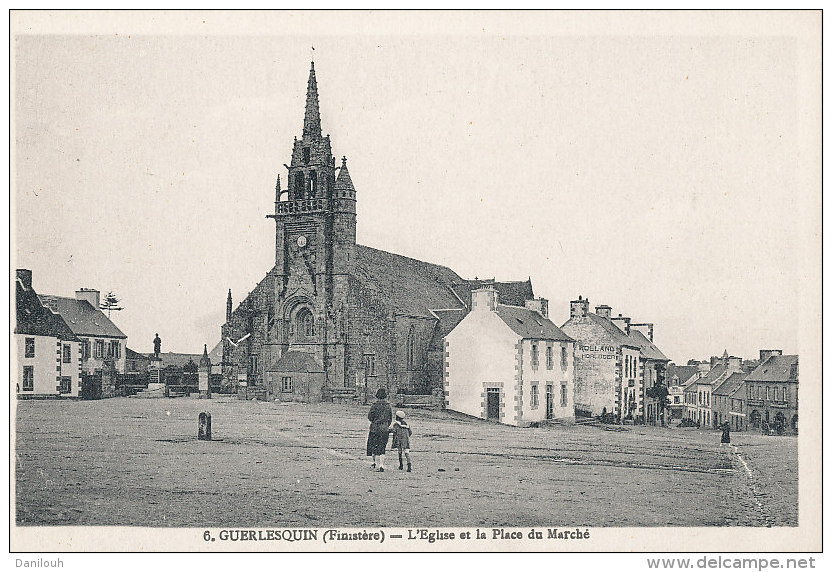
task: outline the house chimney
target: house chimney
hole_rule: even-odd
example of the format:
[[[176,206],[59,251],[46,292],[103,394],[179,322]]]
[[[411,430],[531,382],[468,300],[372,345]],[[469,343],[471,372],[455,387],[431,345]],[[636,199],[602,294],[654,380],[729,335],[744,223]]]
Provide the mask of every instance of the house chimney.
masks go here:
[[[742,357],[731,356],[727,358],[727,367],[728,371],[733,372],[740,372],[742,369]]]
[[[616,326],[626,334],[629,335],[630,331],[630,324],[631,318],[627,317],[623,317],[620,313],[619,315],[611,320]]]
[[[654,323],[634,323],[630,324],[630,328],[635,329],[639,331],[643,334],[652,342],[653,340]]]
[[[600,305],[595,307],[595,313],[599,316],[607,319],[611,319],[611,312],[612,308],[607,305]]]
[[[100,291],[98,290],[86,288],[81,288],[80,290],[76,291],[75,296],[77,300],[81,301],[85,300],[90,304],[96,309],[99,309],[100,299]]]
[[[542,316],[548,318],[548,300],[541,297],[539,298],[525,301],[525,307],[530,310],[538,312]]]
[[[576,318],[585,317],[588,315],[589,305],[589,299],[584,299],[579,295],[577,300],[570,301],[570,318]]]
[[[21,282],[22,286],[26,289],[32,289],[32,271],[28,269],[16,269],[16,275],[17,279]]]
[[[499,302],[499,296],[495,288],[491,285],[488,285],[472,290],[472,311],[495,311]]]
[[[760,364],[766,361],[769,357],[774,356],[782,356],[782,349],[760,349]]]

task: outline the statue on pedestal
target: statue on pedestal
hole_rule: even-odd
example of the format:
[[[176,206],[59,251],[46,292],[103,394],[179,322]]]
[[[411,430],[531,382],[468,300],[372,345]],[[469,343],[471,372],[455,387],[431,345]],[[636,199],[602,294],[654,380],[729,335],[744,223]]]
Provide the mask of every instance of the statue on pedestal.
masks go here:
[[[158,333],[156,333],[153,341],[154,351],[155,357],[158,358],[161,350],[161,340]]]

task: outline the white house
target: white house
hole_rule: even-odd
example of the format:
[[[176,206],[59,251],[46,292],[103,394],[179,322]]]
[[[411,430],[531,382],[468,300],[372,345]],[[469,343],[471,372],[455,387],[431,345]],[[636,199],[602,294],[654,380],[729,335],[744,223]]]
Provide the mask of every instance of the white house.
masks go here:
[[[473,290],[471,311],[445,338],[445,356],[444,369],[446,405],[448,409],[485,419],[491,419],[506,424],[520,426],[549,419],[574,421],[574,341],[548,319],[548,302],[544,299],[528,300],[525,307],[499,304],[498,292],[491,286]]]
[[[80,342],[61,317],[42,305],[32,285],[32,274],[30,270],[18,269],[16,279],[16,324],[14,332],[16,347],[17,374],[14,380],[17,397],[78,397],[80,390]]]

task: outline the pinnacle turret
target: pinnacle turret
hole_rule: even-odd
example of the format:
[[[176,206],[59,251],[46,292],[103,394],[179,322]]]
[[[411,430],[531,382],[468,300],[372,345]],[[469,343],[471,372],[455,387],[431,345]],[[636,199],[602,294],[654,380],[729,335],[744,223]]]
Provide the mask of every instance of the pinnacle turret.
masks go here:
[[[345,191],[356,192],[350,176],[346,163],[347,160],[345,156],[342,159],[342,164],[337,178],[334,187],[336,191]]]

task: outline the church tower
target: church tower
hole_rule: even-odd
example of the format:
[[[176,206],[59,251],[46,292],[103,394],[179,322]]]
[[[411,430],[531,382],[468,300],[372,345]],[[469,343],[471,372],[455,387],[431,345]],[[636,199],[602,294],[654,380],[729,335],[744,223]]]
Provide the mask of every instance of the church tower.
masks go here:
[[[322,136],[317,83],[313,61],[309,74],[302,135],[294,139],[291,162],[288,166],[287,188],[282,190],[279,176],[277,180],[274,214],[267,215],[276,222],[274,284],[274,307],[268,320],[267,360],[273,364],[289,352],[303,352],[312,356],[325,373],[324,386],[343,388],[347,337],[345,329],[349,290],[349,280],[355,245],[356,221],[356,194],[343,157],[339,170],[331,150],[330,136]]]

